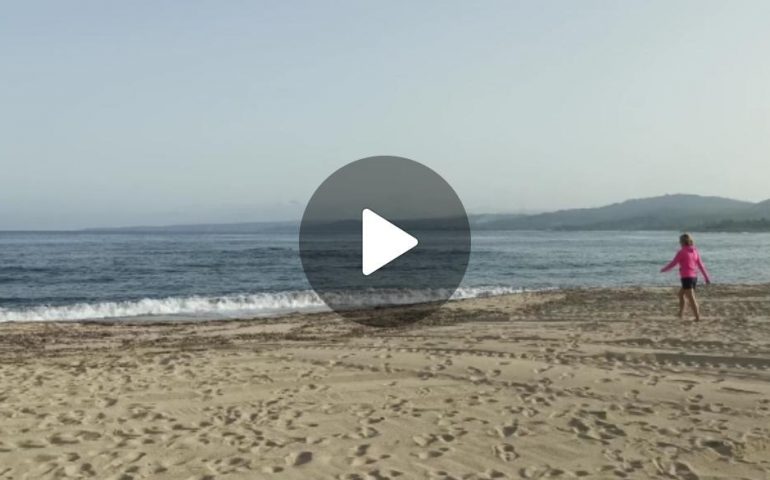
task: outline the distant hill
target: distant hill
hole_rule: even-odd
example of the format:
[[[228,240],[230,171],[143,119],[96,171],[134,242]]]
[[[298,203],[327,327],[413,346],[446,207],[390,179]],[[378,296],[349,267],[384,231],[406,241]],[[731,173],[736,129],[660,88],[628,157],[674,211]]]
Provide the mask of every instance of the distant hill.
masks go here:
[[[752,206],[750,210],[750,215],[755,218],[766,218],[770,219],[770,199],[757,203]]]
[[[469,216],[473,230],[654,230],[733,231],[770,231],[770,200],[755,203],[719,197],[682,194],[677,194],[639,199],[635,199],[596,208],[570,209],[538,214],[479,214]],[[298,233],[298,222],[251,222],[249,223],[187,225],[88,229],[84,231],[95,232],[151,233],[163,232],[172,233]],[[426,226],[424,220],[417,225],[415,221],[404,221],[400,223],[406,229]],[[433,228],[443,228],[445,220],[437,220]],[[356,222],[350,229],[359,228]]]
[[[679,194],[629,200],[597,208],[571,209],[533,215],[522,215],[500,216],[471,222],[477,230],[711,230],[729,229],[731,231],[739,231],[745,226],[747,231],[770,230],[764,226],[770,223],[770,200],[759,203],[754,203],[719,197]]]

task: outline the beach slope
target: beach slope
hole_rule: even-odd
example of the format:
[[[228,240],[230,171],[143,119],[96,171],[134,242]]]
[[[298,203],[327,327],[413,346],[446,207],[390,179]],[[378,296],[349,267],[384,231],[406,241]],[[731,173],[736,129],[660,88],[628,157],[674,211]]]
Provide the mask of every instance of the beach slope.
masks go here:
[[[770,286],[718,286],[700,290],[705,322],[697,324],[676,319],[673,289],[583,290],[524,294],[450,302],[428,321],[402,328],[376,329],[342,321],[332,314],[292,315],[266,320],[184,323],[34,323],[0,325],[0,479],[96,478],[101,479],[418,479],[595,478],[766,479],[770,470]]]

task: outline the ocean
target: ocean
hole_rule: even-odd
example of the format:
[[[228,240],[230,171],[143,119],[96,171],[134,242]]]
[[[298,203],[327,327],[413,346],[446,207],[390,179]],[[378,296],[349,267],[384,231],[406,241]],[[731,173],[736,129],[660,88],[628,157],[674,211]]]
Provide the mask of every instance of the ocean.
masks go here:
[[[284,312],[324,310],[323,304],[310,289],[300,266],[297,234],[255,233],[160,233],[0,232],[0,322],[106,319],[212,319],[271,315]],[[671,259],[678,248],[676,232],[552,232],[482,231],[473,233],[471,260],[464,280],[454,298],[464,298],[534,290],[586,287],[677,285],[676,271],[661,275],[658,269]],[[770,283],[770,234],[702,233],[694,236],[715,283]]]

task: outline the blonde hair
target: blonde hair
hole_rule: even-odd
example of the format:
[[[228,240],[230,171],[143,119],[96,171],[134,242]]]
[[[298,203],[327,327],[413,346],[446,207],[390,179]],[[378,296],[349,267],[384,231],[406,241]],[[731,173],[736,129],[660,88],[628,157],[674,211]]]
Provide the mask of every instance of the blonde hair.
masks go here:
[[[684,234],[680,235],[679,240],[681,246],[690,246],[694,245],[694,240],[692,236],[688,233],[682,233]]]

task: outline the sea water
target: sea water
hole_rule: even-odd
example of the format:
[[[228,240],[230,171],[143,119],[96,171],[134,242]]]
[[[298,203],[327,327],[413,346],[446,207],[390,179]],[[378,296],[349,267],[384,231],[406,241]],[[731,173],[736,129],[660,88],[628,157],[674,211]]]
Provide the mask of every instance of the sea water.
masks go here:
[[[0,321],[148,318],[227,318],[270,315],[290,311],[313,311],[325,309],[321,301],[310,289],[300,266],[297,234],[257,233],[164,233],[0,232]],[[482,231],[473,233],[472,254],[466,276],[454,298],[464,298],[532,290],[585,287],[677,285],[676,270],[664,275],[658,270],[675,255],[678,232],[550,232]],[[715,283],[770,283],[770,234],[696,233],[697,245]]]

